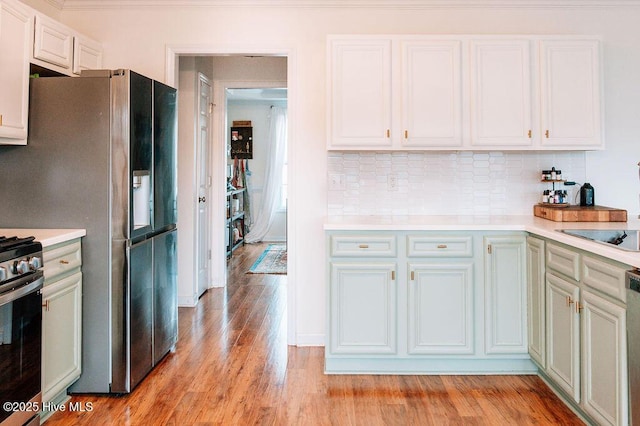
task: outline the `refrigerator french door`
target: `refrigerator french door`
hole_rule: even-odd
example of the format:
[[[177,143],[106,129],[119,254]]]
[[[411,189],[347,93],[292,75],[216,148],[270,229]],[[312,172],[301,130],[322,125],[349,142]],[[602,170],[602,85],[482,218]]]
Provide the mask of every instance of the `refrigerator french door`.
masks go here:
[[[85,228],[87,234],[83,239],[83,300],[82,375],[70,389],[72,393],[128,393],[177,341],[177,310],[175,260],[177,141],[177,90],[129,70],[94,70],[79,77],[34,78],[30,83],[30,124],[28,145],[20,147],[0,147],[0,191],[3,195],[0,212],[5,227],[33,227],[34,222],[45,228]],[[164,265],[154,265],[154,259],[163,259]],[[24,188],[29,188],[29,196],[25,197]]]

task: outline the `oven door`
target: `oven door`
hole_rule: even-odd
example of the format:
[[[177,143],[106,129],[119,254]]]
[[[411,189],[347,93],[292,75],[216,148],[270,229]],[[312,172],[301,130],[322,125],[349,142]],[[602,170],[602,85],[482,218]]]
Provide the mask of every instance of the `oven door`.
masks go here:
[[[20,285],[12,290],[0,294],[0,402],[2,406],[0,413],[0,425],[22,425],[39,414],[41,407],[41,352],[42,330],[42,298],[40,290],[43,285],[43,275],[40,270],[24,278]]]

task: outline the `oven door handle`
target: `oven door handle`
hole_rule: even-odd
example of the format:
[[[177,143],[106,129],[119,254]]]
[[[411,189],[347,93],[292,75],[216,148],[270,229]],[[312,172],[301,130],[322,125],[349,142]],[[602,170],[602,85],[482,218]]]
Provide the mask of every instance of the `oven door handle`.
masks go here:
[[[0,296],[0,307],[6,304],[14,301],[24,296],[39,290],[43,287],[44,277],[41,275],[40,277],[33,281],[27,284],[17,288],[4,294]]]

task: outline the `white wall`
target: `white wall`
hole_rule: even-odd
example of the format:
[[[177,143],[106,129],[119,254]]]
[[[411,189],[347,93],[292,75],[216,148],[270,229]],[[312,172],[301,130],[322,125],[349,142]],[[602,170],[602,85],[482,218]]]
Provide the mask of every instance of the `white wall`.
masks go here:
[[[473,7],[407,8],[381,7],[327,8],[237,7],[166,7],[154,6],[153,10],[122,7],[118,9],[62,11],[61,18],[63,22],[103,42],[105,47],[104,64],[108,67],[129,67],[157,79],[165,80],[166,47],[180,45],[206,46],[231,52],[248,52],[271,48],[295,51],[295,74],[287,77],[296,91],[290,91],[290,112],[295,120],[290,138],[293,156],[290,219],[295,216],[295,231],[291,247],[304,255],[294,257],[296,275],[296,311],[288,313],[294,317],[297,343],[322,343],[325,329],[325,256],[323,222],[327,210],[326,95],[326,34],[355,33],[565,34],[594,34],[603,36],[606,116],[607,151],[587,154],[587,177],[595,187],[597,202],[627,209],[637,216],[639,187],[636,164],[640,159],[640,146],[637,142],[640,129],[640,28],[640,7],[601,8],[554,8],[514,7],[480,9]],[[521,182],[513,181],[512,187],[516,189]]]

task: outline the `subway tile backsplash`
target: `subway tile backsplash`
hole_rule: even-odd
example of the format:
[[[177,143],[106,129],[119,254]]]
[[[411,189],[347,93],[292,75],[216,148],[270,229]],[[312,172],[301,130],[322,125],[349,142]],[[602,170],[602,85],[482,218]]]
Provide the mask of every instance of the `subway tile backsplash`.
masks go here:
[[[541,182],[540,172],[553,166],[562,171],[563,179],[584,183],[586,173],[584,152],[430,152],[330,152],[328,156],[328,215],[335,215],[525,215],[532,214],[533,205],[541,200],[543,190],[552,188],[550,183]],[[566,189],[573,201],[579,186],[556,185],[556,189]]]

